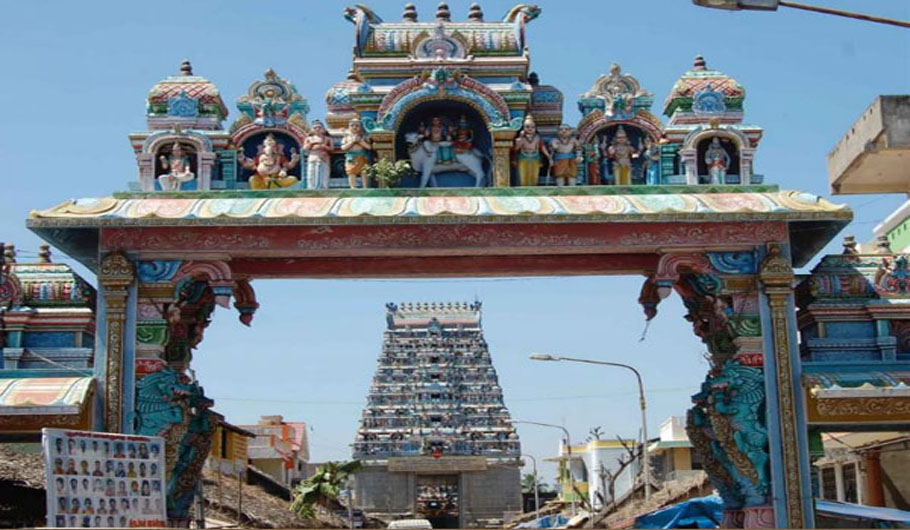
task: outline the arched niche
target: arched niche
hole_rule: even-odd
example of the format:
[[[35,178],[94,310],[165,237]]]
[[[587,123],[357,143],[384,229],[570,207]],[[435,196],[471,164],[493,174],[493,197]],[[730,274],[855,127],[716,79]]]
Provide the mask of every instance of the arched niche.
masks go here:
[[[696,154],[697,172],[699,179],[702,183],[710,183],[710,173],[705,157],[706,153],[710,147],[714,139],[717,138],[721,146],[727,154],[729,161],[726,171],[726,176],[737,176],[737,182],[739,181],[740,169],[740,147],[738,138],[727,135],[719,134],[707,135],[700,138],[695,145],[696,149]],[[721,182],[717,184],[724,184],[727,182]]]
[[[631,183],[635,185],[646,184],[646,179],[644,173],[644,159],[642,155],[645,148],[645,139],[649,137],[653,143],[659,141],[648,131],[632,123],[614,123],[599,128],[592,136],[589,141],[595,141],[599,147],[599,168],[602,182],[609,184],[616,184],[614,168],[614,162],[608,155],[608,149],[613,143],[621,126],[635,151],[632,160],[632,168]]]
[[[491,173],[490,161],[493,155],[493,140],[484,116],[468,103],[454,99],[436,99],[420,102],[404,112],[399,120],[394,137],[395,160],[410,160],[409,147],[405,138],[406,133],[417,133],[422,123],[428,128],[434,117],[440,117],[454,139],[461,117],[465,118],[473,134],[472,145],[484,155],[484,171],[488,177]],[[442,187],[451,187],[458,186],[471,187],[475,185],[475,178],[464,171],[456,170],[436,174],[437,186]],[[419,179],[415,177],[403,180],[398,186],[405,187],[418,187]]]
[[[139,181],[143,191],[152,191],[161,190],[156,177],[166,173],[160,160],[160,156],[169,155],[175,142],[179,143],[184,151],[189,156],[191,169],[195,177],[193,181],[185,183],[181,186],[180,190],[208,190],[216,159],[211,140],[203,134],[196,131],[157,131],[144,139],[141,149],[137,156],[137,161],[139,168]]]
[[[280,148],[283,157],[282,162],[289,161],[292,155],[292,149],[300,155],[302,146],[300,140],[286,131],[281,129],[261,128],[255,132],[244,136],[238,145],[238,153],[242,153],[248,159],[255,160],[258,155],[266,137],[271,134],[275,139]],[[238,162],[237,167],[237,182],[247,182],[255,174],[255,170],[246,169]],[[294,176],[301,180],[301,170],[302,162],[299,162],[287,170],[287,174]]]
[[[189,161],[190,170],[194,177],[189,181],[181,183],[179,189],[180,191],[193,190],[199,189],[199,175],[200,177],[199,155],[196,143],[178,139],[173,139],[170,141],[163,141],[159,142],[153,146],[154,176],[155,177],[154,186],[156,191],[162,191],[161,183],[157,180],[159,176],[168,174],[171,170],[166,165],[164,160],[171,160],[176,144],[179,144],[180,148],[183,152],[183,157]]]

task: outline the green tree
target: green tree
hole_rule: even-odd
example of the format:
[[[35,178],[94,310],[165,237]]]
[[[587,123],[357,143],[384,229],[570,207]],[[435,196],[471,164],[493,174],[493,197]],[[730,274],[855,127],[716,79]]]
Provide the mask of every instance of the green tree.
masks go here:
[[[534,493],[534,476],[531,472],[523,476],[521,482],[522,493]],[[548,492],[550,487],[538,476],[538,493],[544,493]]]
[[[294,491],[294,497],[289,509],[302,518],[315,518],[315,506],[321,506],[328,509],[340,508],[338,497],[341,491],[346,487],[349,477],[362,468],[360,461],[355,460],[346,463],[336,462],[329,462],[318,467],[314,475],[301,482]]]

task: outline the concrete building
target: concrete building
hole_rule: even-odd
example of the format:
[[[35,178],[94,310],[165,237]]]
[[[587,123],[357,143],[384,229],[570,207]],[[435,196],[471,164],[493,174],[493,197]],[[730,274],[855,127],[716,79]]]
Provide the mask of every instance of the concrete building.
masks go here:
[[[520,469],[520,445],[503,401],[502,392],[482,330],[480,303],[387,304],[387,329],[377,367],[353,449],[353,458],[363,461],[364,469],[356,477],[354,505],[370,515],[386,519],[422,517],[429,519],[435,528],[498,527],[512,514],[521,512]]]
[[[863,113],[828,156],[829,181],[833,194],[868,194],[897,193],[910,194],[910,95],[882,95],[877,98]],[[910,199],[874,228],[874,234],[880,238],[886,238],[892,250],[899,253],[910,250]]]
[[[703,473],[701,462],[693,450],[685,429],[686,419],[682,416],[673,416],[661,423],[659,439],[650,443],[648,447],[650,457],[652,482],[658,484],[670,481],[683,479]]]
[[[910,504],[910,432],[847,432],[843,433],[827,433],[823,435],[824,457],[815,461],[819,490],[818,495],[821,499],[875,506],[895,508],[906,510]]]
[[[627,447],[634,448],[637,442],[631,439],[608,439],[606,440],[591,440],[585,443],[571,446],[571,452],[565,443],[560,444],[558,456],[547,461],[559,461],[558,482],[560,497],[564,502],[579,502],[584,498],[596,510],[609,503],[614,498],[619,499],[632,490],[636,477],[641,469],[641,463],[635,460],[620,470],[619,459],[629,460],[630,456]],[[609,487],[611,480],[613,481],[613,497],[610,496]]]
[[[259,422],[253,425],[241,425],[240,428],[255,434],[255,438],[249,440],[248,451],[249,463],[281,484],[291,487],[304,477],[306,465],[309,455],[305,424],[301,422],[285,422],[281,415],[262,416]]]

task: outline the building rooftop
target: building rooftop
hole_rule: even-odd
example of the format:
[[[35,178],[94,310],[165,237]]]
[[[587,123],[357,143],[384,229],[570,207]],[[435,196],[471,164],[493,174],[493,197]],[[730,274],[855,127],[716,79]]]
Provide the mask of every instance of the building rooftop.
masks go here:
[[[828,155],[828,170],[831,189],[833,194],[910,193],[910,95],[883,95],[875,99]]]

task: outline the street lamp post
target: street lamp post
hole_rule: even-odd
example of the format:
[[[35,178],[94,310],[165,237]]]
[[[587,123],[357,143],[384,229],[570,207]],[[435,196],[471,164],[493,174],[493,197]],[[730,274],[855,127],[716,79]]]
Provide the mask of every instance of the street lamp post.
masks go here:
[[[571,468],[572,454],[571,447],[572,449],[569,431],[565,427],[558,425],[538,422],[512,419],[511,424],[526,424],[560,429],[564,432],[567,448],[567,454],[568,464],[567,468],[569,476],[571,495],[571,511],[573,518],[576,514],[576,509],[574,479]]]
[[[612,362],[557,356],[546,354],[531,354],[530,359],[540,361],[565,361],[619,367],[631,370],[635,375],[637,379],[639,391],[643,441],[642,448],[642,463],[644,470],[643,476],[645,488],[645,498],[649,499],[651,494],[650,471],[650,459],[647,445],[648,439],[646,413],[646,402],[641,375],[634,367],[625,364]]]
[[[910,22],[894,19],[844,11],[820,6],[805,4],[783,0],[692,0],[694,4],[703,7],[730,10],[749,10],[776,11],[780,6],[832,15],[901,27],[910,28]]]
[[[535,513],[539,512],[540,507],[539,504],[538,476],[536,459],[533,455],[527,454],[522,454],[522,456],[525,456],[531,459],[533,464],[534,493]]]

